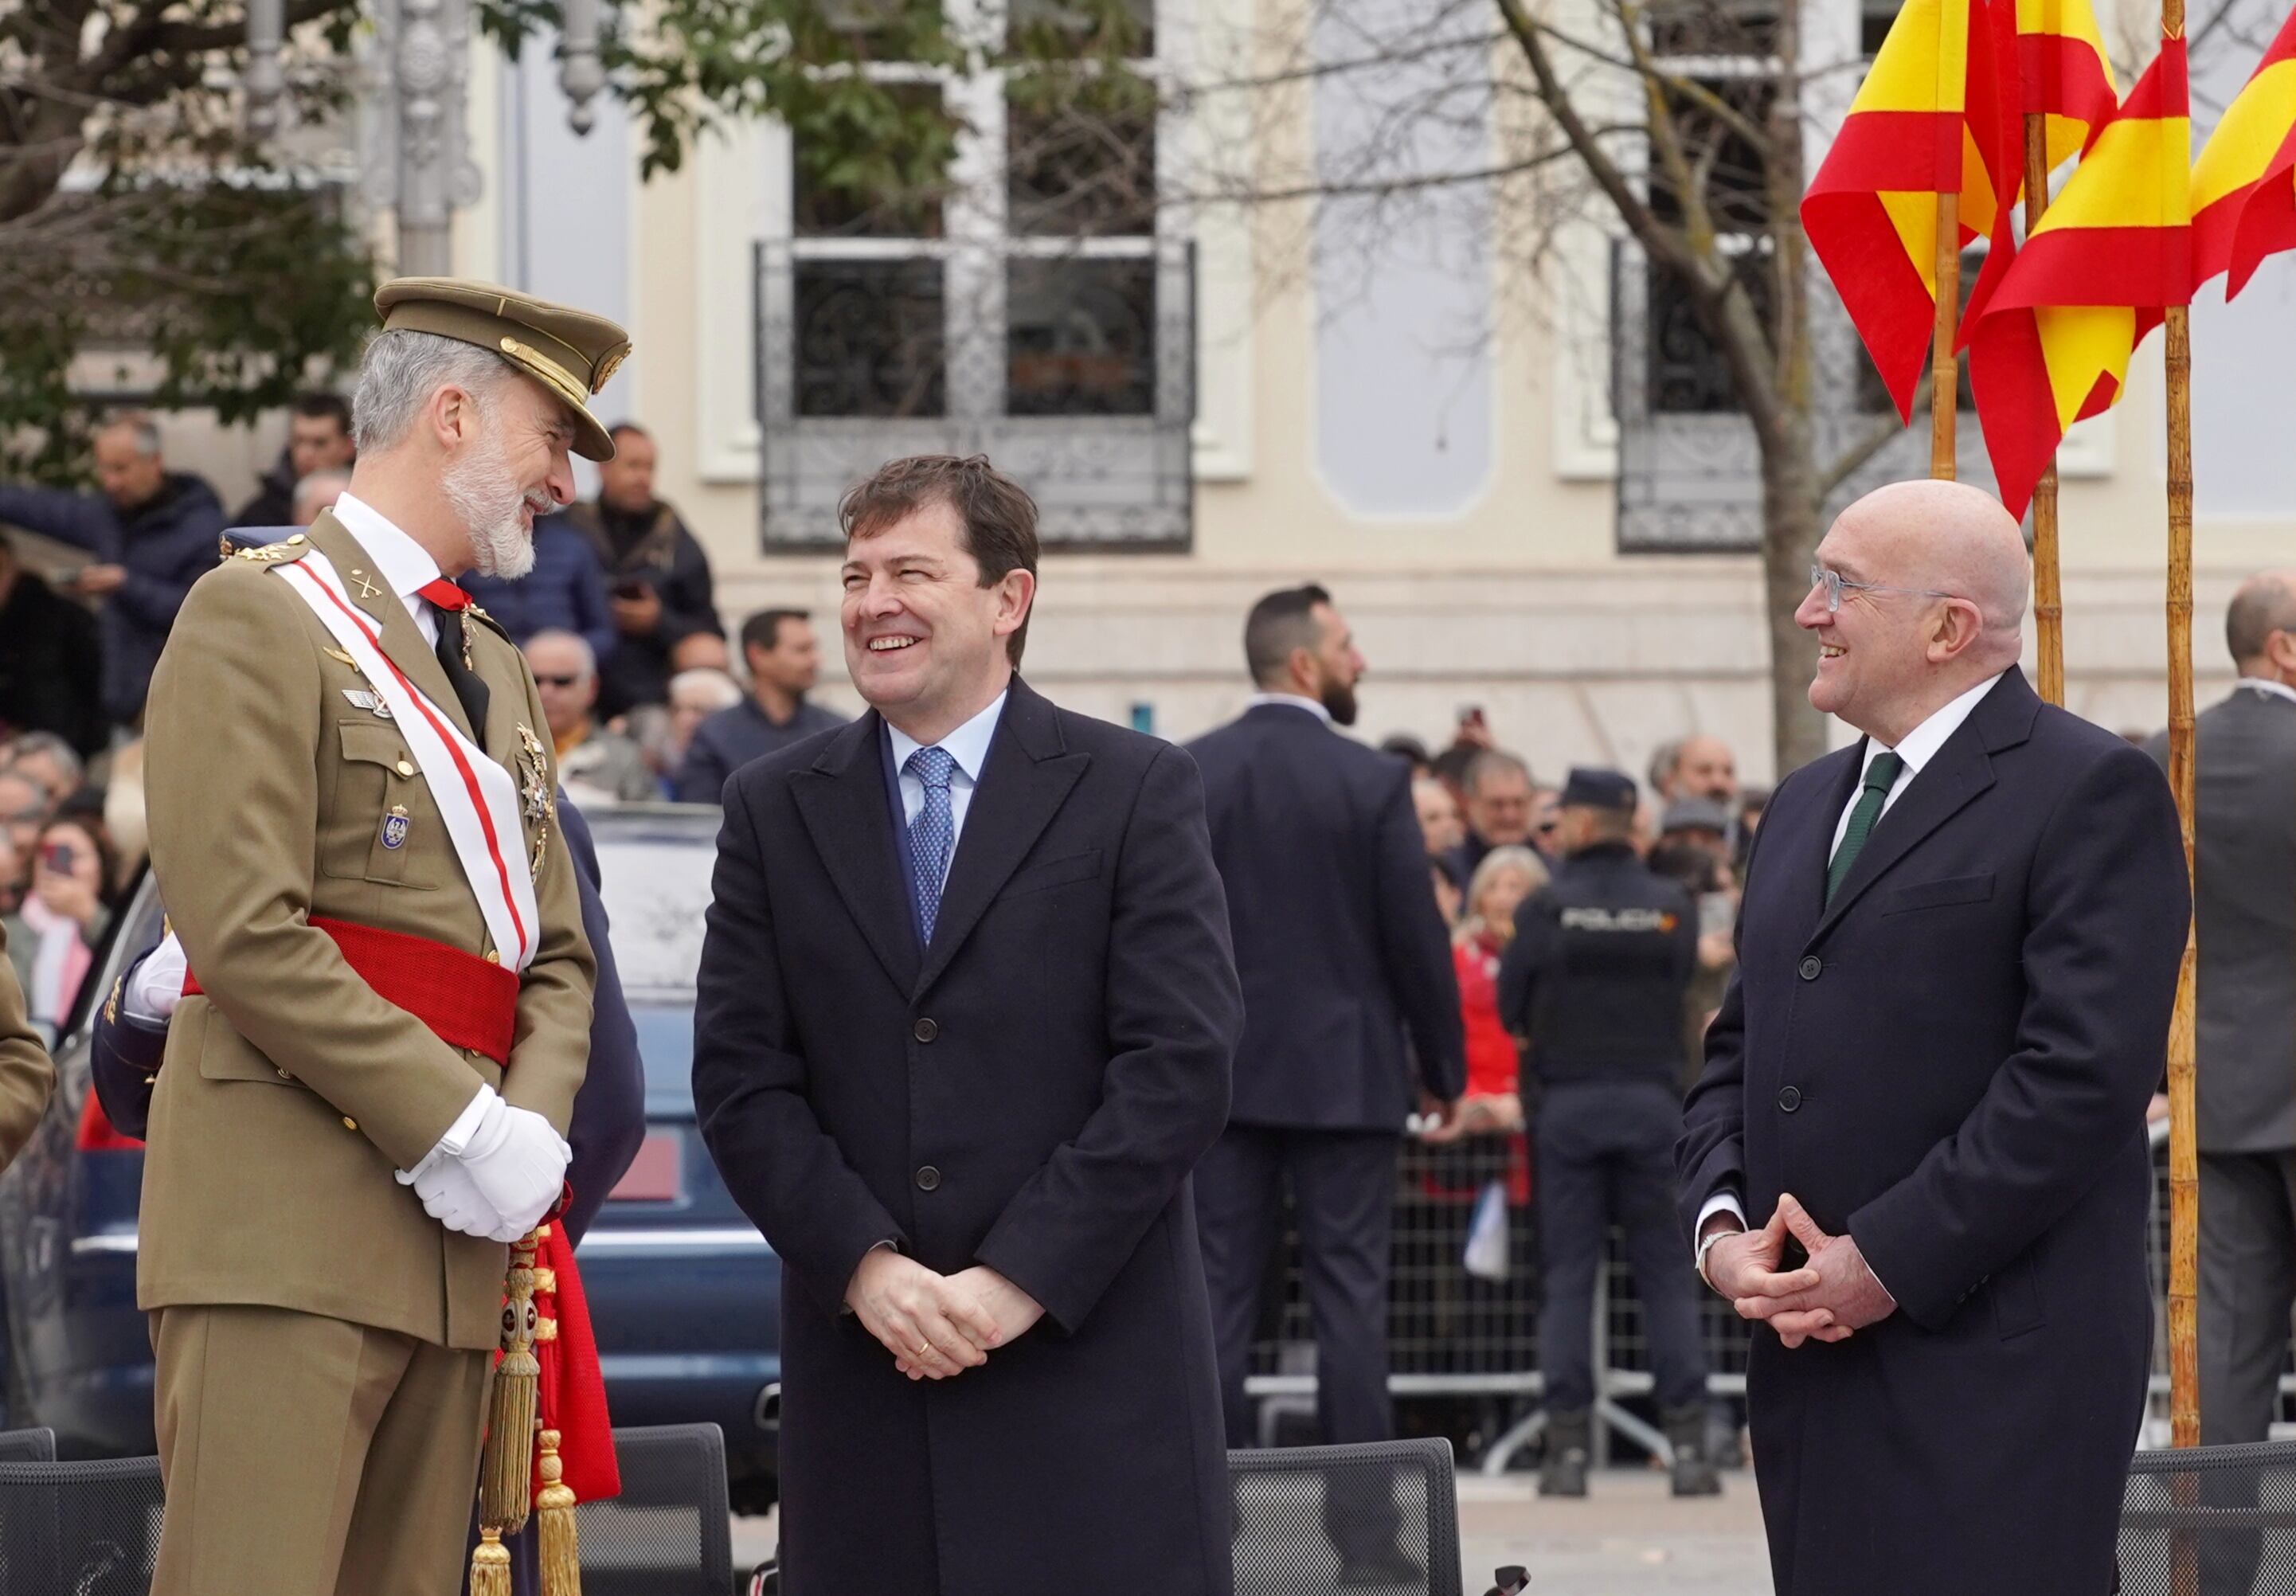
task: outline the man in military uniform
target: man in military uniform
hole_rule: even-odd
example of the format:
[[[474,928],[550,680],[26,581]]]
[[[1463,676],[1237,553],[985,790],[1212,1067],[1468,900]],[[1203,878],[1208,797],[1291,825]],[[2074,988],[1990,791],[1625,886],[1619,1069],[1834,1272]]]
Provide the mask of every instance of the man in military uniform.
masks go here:
[[[570,858],[556,831],[548,740],[536,688],[516,649],[449,581],[470,569],[514,577],[530,564],[533,516],[572,499],[569,450],[602,459],[612,446],[585,405],[628,348],[612,323],[482,283],[402,278],[376,295],[385,327],[365,353],[354,408],[359,456],[348,493],[305,534],[227,559],[194,587],[153,679],[146,780],[153,865],[190,966],[152,1106],[137,1287],[155,1344],[157,1433],[170,1498],[154,1585],[159,1596],[450,1596],[458,1590],[503,1301],[505,1248],[560,1200],[572,1100],[584,1077],[594,972]]]
[[[1683,888],[1650,872],[1633,845],[1637,792],[1632,779],[1613,770],[1573,769],[1562,795],[1560,839],[1566,855],[1548,886],[1522,903],[1500,974],[1500,1013],[1511,1030],[1529,1039],[1529,1072],[1540,1092],[1534,1111],[1544,1283],[1539,1330],[1547,1425],[1541,1494],[1584,1496],[1595,1388],[1590,1346],[1594,1285],[1611,1225],[1621,1227],[1645,1311],[1658,1398],[1672,1450],[1675,1494],[1715,1494],[1720,1484],[1704,1451],[1706,1367],[1700,1339],[1694,1274],[1684,1268],[1675,1205],[1673,1145],[1679,1132],[1683,997],[1696,968],[1698,919]]]
[[[7,960],[5,931],[0,929],[0,1170],[4,1170],[39,1124],[53,1089],[55,1071],[39,1036],[29,1020],[26,1003],[12,963]]]

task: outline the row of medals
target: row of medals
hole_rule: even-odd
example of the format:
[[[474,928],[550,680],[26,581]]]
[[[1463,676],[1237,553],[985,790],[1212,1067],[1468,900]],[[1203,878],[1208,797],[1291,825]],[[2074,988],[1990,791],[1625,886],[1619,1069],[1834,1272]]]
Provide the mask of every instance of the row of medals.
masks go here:
[[[554,805],[543,745],[535,732],[521,721],[515,727],[520,739],[519,770],[523,817],[532,838],[529,876],[537,880],[546,850]],[[410,823],[406,805],[394,803],[381,822],[380,840],[383,848],[396,850],[405,845]],[[349,704],[387,722],[395,718],[387,700],[370,685],[340,690]],[[342,650],[328,646],[324,652],[349,668],[362,683],[368,681],[355,658]],[[462,650],[465,668],[474,669],[466,617],[456,616],[462,626]]]

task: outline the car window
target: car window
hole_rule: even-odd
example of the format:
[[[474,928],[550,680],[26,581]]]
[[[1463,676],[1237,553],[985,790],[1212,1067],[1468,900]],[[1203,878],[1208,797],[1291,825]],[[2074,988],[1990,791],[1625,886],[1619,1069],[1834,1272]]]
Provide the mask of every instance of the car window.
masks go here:
[[[615,958],[622,986],[634,1003],[651,994],[690,998],[696,981],[715,860],[714,839],[709,831],[635,832],[619,836],[601,826],[596,840],[602,878],[601,895],[609,917]]]

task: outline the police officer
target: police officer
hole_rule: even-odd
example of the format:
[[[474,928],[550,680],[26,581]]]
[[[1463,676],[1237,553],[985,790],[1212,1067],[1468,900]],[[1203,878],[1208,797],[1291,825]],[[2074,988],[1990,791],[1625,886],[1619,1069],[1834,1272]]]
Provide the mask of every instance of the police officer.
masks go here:
[[[1720,1483],[1704,1450],[1705,1379],[1693,1276],[1684,1269],[1675,1207],[1673,1146],[1679,1131],[1683,1001],[1696,966],[1697,918],[1683,888],[1649,871],[1635,848],[1636,784],[1615,770],[1574,768],[1562,794],[1559,841],[1565,855],[1548,886],[1522,903],[1500,974],[1501,1018],[1529,1044],[1526,1091],[1536,1082],[1537,1171],[1544,1267],[1539,1349],[1548,1414],[1542,1495],[1584,1496],[1595,1387],[1589,1340],[1595,1281],[1611,1224],[1621,1226],[1644,1307],[1658,1396],[1674,1454],[1672,1486],[1675,1495],[1718,1494]]]

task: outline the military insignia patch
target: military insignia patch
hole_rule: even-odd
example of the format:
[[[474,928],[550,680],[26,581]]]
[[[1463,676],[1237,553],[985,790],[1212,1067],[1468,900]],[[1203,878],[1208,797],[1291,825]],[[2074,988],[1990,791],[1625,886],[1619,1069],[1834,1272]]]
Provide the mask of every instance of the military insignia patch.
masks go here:
[[[369,711],[380,719],[388,720],[393,718],[390,705],[375,692],[358,689],[343,689],[342,695],[353,707]]]
[[[390,814],[382,820],[380,837],[381,846],[386,849],[395,850],[402,847],[406,839],[410,823],[405,806],[393,806]]]

